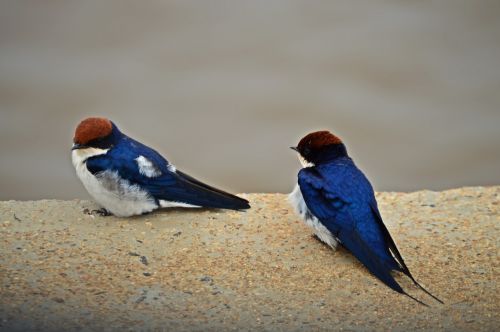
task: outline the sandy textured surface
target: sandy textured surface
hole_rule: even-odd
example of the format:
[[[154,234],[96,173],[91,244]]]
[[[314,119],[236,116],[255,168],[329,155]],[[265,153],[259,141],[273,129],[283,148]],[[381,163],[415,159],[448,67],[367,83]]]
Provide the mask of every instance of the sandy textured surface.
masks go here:
[[[0,202],[0,330],[111,330],[162,329],[179,331],[236,330],[248,329],[273,331],[326,330],[493,330],[500,325],[499,269],[500,187],[456,189],[444,192],[384,193],[378,195],[381,212],[407,263],[418,280],[446,302],[444,306],[433,301],[403,278],[399,278],[409,293],[432,305],[426,308],[392,291],[376,280],[345,250],[332,251],[312,237],[310,231],[295,217],[282,194],[246,194],[254,209],[244,213],[220,211],[170,210],[130,219],[103,217],[88,212],[97,207],[89,201],[70,201]]]

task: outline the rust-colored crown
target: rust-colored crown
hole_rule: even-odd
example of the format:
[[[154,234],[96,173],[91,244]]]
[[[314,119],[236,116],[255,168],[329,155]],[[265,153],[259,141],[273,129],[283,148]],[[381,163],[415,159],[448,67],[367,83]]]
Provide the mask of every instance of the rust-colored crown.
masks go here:
[[[327,131],[318,131],[309,134],[302,138],[297,147],[299,151],[303,151],[305,149],[313,150],[317,150],[325,146],[337,144],[342,144],[341,139]]]
[[[95,117],[84,119],[77,127],[74,136],[73,142],[79,144],[86,144],[91,141],[95,139],[105,137],[109,135],[112,131],[112,125],[111,121],[105,118]]]

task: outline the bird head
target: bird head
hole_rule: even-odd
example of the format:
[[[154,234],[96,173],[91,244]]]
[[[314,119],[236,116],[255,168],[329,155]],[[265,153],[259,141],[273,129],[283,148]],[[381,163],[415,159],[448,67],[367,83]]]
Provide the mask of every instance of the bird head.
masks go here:
[[[91,148],[104,150],[112,147],[116,143],[118,130],[114,124],[109,119],[98,117],[91,117],[80,122],[75,131],[72,150],[86,149]]]
[[[348,156],[344,145],[340,138],[327,131],[316,131],[307,135],[301,139],[297,147],[290,147],[299,153],[299,158],[304,166],[312,166],[324,161],[330,160],[342,156]]]

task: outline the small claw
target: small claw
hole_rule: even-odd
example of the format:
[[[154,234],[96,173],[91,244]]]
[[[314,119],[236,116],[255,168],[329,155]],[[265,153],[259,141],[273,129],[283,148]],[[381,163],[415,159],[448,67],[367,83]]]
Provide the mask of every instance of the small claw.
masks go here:
[[[113,214],[111,213],[104,208],[100,208],[102,209],[96,209],[91,211],[91,212],[99,215],[103,217],[110,216]]]

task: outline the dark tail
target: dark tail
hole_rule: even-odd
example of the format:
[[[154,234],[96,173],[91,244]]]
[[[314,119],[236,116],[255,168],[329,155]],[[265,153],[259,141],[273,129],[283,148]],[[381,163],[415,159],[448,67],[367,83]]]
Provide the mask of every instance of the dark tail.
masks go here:
[[[397,260],[400,264],[402,268],[401,271],[402,272],[411,279],[412,282],[423,291],[437,301],[442,304],[444,304],[444,302],[437,297],[431,293],[418,283],[412,275],[399,252],[393,243],[393,247],[390,247],[392,253],[393,253]]]
[[[388,248],[394,257],[397,262],[401,267],[400,271],[410,278],[414,284],[427,294],[440,303],[444,305],[444,302],[432,294],[422,286],[418,283],[412,275],[404,260],[396,246],[396,245],[389,232],[383,222],[377,207],[373,205],[371,205],[372,211],[376,217],[375,218],[380,226],[386,240],[388,244]]]
[[[405,270],[403,270],[403,273],[408,276],[417,287],[418,287],[427,294],[437,301],[442,304],[444,304],[444,302],[434,295],[427,290],[417,282],[411,274],[406,266],[404,266]]]
[[[176,173],[182,181],[185,188],[183,193],[186,197],[186,201],[189,201],[190,204],[198,205],[204,207],[225,209],[240,210],[249,209],[250,205],[248,201],[235,195],[229,193],[208,185],[178,170],[177,169]]]
[[[410,295],[404,291],[400,293],[403,294],[411,299],[424,306],[428,307],[430,306],[425,303]]]
[[[420,304],[428,307],[428,305],[405,292],[400,285],[399,285],[391,274],[391,269],[386,266],[373,252],[370,247],[366,245],[362,238],[360,238],[358,232],[350,232],[352,233],[342,235],[342,243],[346,248],[350,250],[353,255],[361,261],[369,271],[385,284],[393,290],[410,298]]]

